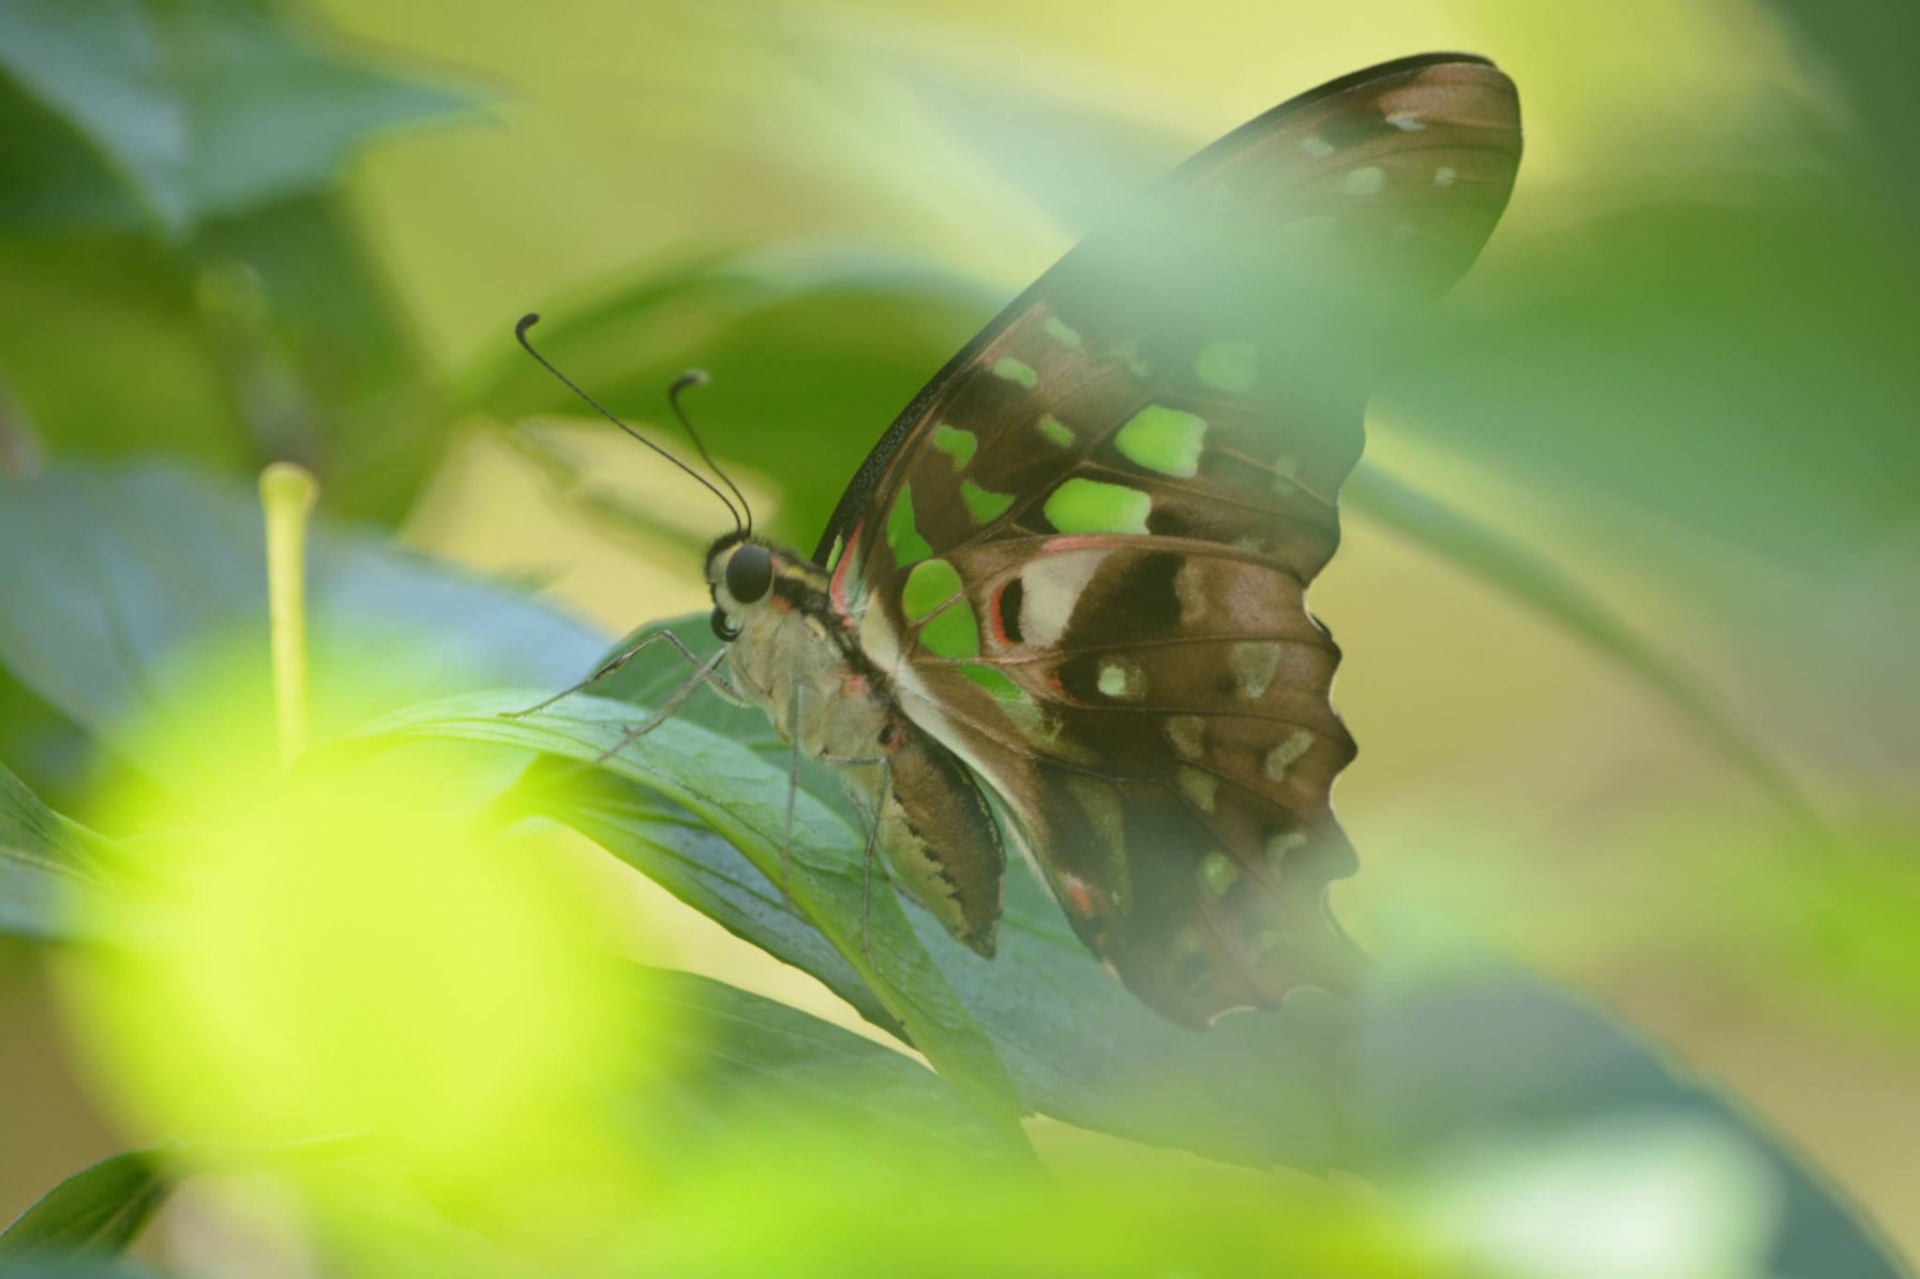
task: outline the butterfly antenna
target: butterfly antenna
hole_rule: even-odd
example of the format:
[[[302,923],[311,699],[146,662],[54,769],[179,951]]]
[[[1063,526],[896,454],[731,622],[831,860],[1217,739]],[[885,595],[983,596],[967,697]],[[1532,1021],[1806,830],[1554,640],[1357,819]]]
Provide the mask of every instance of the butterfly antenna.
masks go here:
[[[668,396],[673,412],[710,470],[722,480],[732,492],[745,512],[744,533],[752,534],[754,520],[750,505],[738,486],[713,457],[698,434],[682,404],[682,396],[689,388],[710,382],[710,375],[703,370],[689,369],[676,378],[669,389]]]
[[[538,313],[527,313],[515,325],[516,340],[542,367],[583,401],[624,432],[658,454],[693,478],[715,495],[727,508],[738,530],[750,525],[743,525],[742,515],[728,496],[692,467],[645,436],[618,417],[561,371],[532,345],[528,332],[541,318]]]

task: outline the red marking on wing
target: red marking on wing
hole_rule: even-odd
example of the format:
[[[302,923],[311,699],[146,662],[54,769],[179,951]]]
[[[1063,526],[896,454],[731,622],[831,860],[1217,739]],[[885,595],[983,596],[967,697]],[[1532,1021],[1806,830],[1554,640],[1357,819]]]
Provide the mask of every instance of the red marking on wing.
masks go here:
[[[1019,580],[1017,576],[1001,584],[993,591],[988,608],[989,625],[994,637],[1000,645],[1007,646],[1013,643],[1004,626],[1003,596],[1013,581]]]
[[[1095,904],[1091,887],[1086,881],[1076,876],[1061,875],[1061,886],[1065,891],[1065,905],[1073,914],[1083,917],[1089,917],[1094,914]]]
[[[830,578],[829,593],[832,602],[844,612],[850,609],[850,600],[847,593],[847,585],[852,575],[852,567],[859,557],[859,549],[863,528],[857,526],[849,535],[838,562]]]

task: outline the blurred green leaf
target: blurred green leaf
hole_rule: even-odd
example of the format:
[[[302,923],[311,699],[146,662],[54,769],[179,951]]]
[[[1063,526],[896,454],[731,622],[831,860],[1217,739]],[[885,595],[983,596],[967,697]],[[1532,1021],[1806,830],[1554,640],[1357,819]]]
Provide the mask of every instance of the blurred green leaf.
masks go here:
[[[1831,140],[1845,149],[1857,178],[1903,200],[1909,212],[1920,208],[1920,148],[1904,124],[1912,105],[1911,50],[1920,46],[1920,13],[1902,4],[1832,4],[1814,0],[1770,0],[1769,7],[1786,17],[1804,38],[1811,61],[1822,62],[1827,83],[1837,88],[1850,110],[1848,123],[1858,136]]]
[[[1005,1120],[1020,1112],[1018,1098],[993,1045],[956,999],[954,991],[910,927],[898,897],[887,891],[866,892],[861,840],[839,817],[805,793],[796,798],[791,845],[785,853],[786,773],[771,769],[746,750],[687,721],[670,720],[603,763],[609,771],[657,791],[694,814],[747,855],[763,876],[779,876],[786,865],[794,907],[816,925],[910,1034],[913,1044],[978,1107]],[[518,747],[592,764],[621,743],[636,711],[626,704],[577,694],[554,708],[518,718],[505,717],[541,699],[538,689],[519,692],[482,694],[417,706],[382,719],[367,729],[370,735],[455,738]]]
[[[1707,687],[1680,663],[1637,632],[1603,603],[1539,553],[1364,461],[1342,486],[1341,499],[1351,511],[1376,520],[1490,582],[1625,667],[1667,701],[1709,743],[1778,800],[1795,821],[1807,825],[1814,820],[1803,796],[1760,740],[1736,726]]]
[[[0,588],[0,663],[39,695],[117,750],[141,750],[138,762],[157,778],[177,777],[208,758],[169,679],[196,662],[221,661],[244,673],[262,708],[271,705],[265,662],[265,572],[261,514],[253,493],[164,466],[112,470],[62,469],[28,480],[0,480]],[[590,663],[603,642],[579,624],[524,595],[405,551],[364,532],[320,526],[312,539],[309,583],[317,729],[345,731],[366,714],[422,696],[514,680],[559,684]],[[388,684],[376,690],[357,683],[350,702],[329,672],[366,670],[375,658]],[[126,733],[135,712],[166,731],[135,740]]]
[[[543,783],[573,770],[570,764],[550,760],[528,772],[528,790],[548,798],[553,816],[569,824],[703,914],[786,963],[814,975],[871,1022],[906,1040],[906,1031],[834,945],[793,908],[776,883],[705,823],[651,789],[610,777],[570,778],[566,789],[554,793]]]
[[[63,935],[58,917],[64,894],[74,881],[91,877],[94,869],[74,829],[44,804],[6,767],[0,764],[0,931],[45,939]]]
[[[325,47],[259,5],[240,0],[125,0],[15,0],[0,10],[0,67],[22,93],[58,116],[105,159],[161,228],[177,236],[211,215],[233,213],[316,188],[332,179],[348,149],[367,132],[472,106],[467,93],[399,76]],[[62,151],[55,133],[43,127],[14,139],[48,148],[30,162],[41,176],[32,205],[64,207],[61,221],[71,227],[97,216],[111,224],[119,219],[100,203],[97,176]],[[72,192],[64,201],[57,193],[62,176]]]
[[[1789,181],[1737,176],[1700,184],[1689,196],[1636,201],[1637,191],[1603,190],[1565,199],[1561,214],[1579,219],[1571,231],[1505,240],[1498,270],[1483,265],[1455,306],[1385,393],[1399,420],[1443,443],[1589,501],[1597,517],[1619,502],[1744,546],[1785,564],[1818,571],[1874,545],[1920,516],[1920,435],[1911,426],[1920,397],[1920,270],[1901,224],[1835,174]],[[1639,549],[1615,538],[1600,539],[1614,553]],[[1642,572],[1665,567],[1641,555]]]
[[[830,1125],[902,1140],[939,1143],[966,1152],[1018,1150],[1024,1143],[967,1103],[951,1084],[910,1057],[780,1003],[704,977],[660,969],[638,969],[630,987],[645,1026],[662,1028],[647,1049],[677,1064],[673,1086],[684,1102],[672,1108],[681,1113],[694,1107],[749,1127],[771,1120]]]
[[[638,424],[652,424],[652,437],[680,448],[685,440],[666,412],[665,390],[679,372],[696,364],[713,374],[713,383],[688,398],[689,411],[715,454],[776,480],[782,496],[771,530],[810,549],[865,454],[914,394],[990,314],[1000,299],[989,289],[899,256],[843,249],[817,248],[741,255],[714,255],[655,275],[598,301],[552,303],[535,335],[544,353],[612,410]],[[466,380],[471,401],[502,419],[591,412],[510,343],[509,317],[502,316],[500,352],[480,363]],[[725,527],[724,512],[714,503],[714,528]]]
[[[169,250],[140,235],[0,237],[0,269],[10,285],[0,296],[0,384],[17,409],[17,429],[39,437],[54,456],[170,453],[242,472],[279,459],[302,461],[321,477],[330,509],[397,521],[438,454],[449,419],[435,389],[426,381],[419,352],[339,195],[328,193],[277,202],[247,215],[204,224],[191,243]]]
[[[1592,1005],[1521,972],[1494,965],[1466,966],[1456,963],[1399,971],[1373,983],[1363,1000],[1353,1064],[1354,1111],[1373,1166],[1404,1184],[1460,1155],[1510,1138],[1531,1139],[1652,1119],[1687,1120],[1727,1134],[1760,1157],[1781,1191],[1768,1275],[1788,1279],[1898,1279],[1906,1272],[1862,1214],[1782,1140],[1739,1106],[1713,1091]]]
[[[36,1202],[0,1234],[0,1265],[11,1276],[16,1266],[113,1256],[125,1250],[136,1238],[166,1198],[170,1186],[161,1178],[153,1154],[131,1151],[104,1160],[66,1179]]]

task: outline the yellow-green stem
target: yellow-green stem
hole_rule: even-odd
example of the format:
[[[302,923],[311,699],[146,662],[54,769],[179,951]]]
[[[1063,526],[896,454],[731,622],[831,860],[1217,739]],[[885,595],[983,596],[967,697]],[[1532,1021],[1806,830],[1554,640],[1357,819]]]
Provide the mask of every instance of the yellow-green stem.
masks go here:
[[[305,563],[307,526],[317,493],[317,484],[311,473],[296,464],[277,462],[264,469],[258,482],[265,515],[270,637],[280,754],[283,767],[290,769],[305,748],[308,729],[308,679],[305,602]]]

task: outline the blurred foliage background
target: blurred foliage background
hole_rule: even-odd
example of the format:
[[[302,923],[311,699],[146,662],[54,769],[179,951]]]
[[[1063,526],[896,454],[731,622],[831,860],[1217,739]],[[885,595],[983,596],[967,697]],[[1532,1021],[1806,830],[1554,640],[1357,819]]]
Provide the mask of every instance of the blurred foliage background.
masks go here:
[[[605,637],[704,604],[694,549],[723,526],[705,495],[596,423],[512,347],[513,319],[538,308],[549,355],[631,421],[663,425],[665,384],[688,364],[715,375],[690,401],[706,437],[803,548],[890,417],[979,323],[1110,209],[1196,146],[1300,89],[1366,64],[1432,48],[1489,54],[1521,85],[1528,151],[1510,212],[1486,254],[1371,408],[1369,460],[1349,495],[1346,543],[1314,598],[1347,653],[1337,699],[1364,751],[1339,793],[1365,872],[1335,889],[1337,910],[1373,947],[1416,955],[1470,941],[1500,947],[1617,1011],[1806,1151],[1909,1252],[1920,1248],[1920,685],[1911,651],[1920,617],[1920,155],[1908,58],[1920,32],[1909,6],[1784,0],[1371,0],[1347,5],[1043,0],[571,0],[537,7],[497,0],[0,0],[0,468],[16,478],[159,459],[237,485],[270,459],[297,459],[321,476],[326,514],[545,592]],[[9,490],[4,525],[0,757],[55,808],[82,813],[104,773],[71,706],[28,676],[29,541],[97,572],[129,542],[164,560],[170,526],[81,491],[30,501]],[[123,1147],[62,1042],[34,955],[10,949],[0,976],[0,1220],[73,1168]],[[648,954],[856,1026],[841,998],[626,875],[607,885],[648,920]],[[545,647],[554,684],[592,659],[584,628],[532,629],[489,649]],[[88,542],[76,513],[130,520]]]

